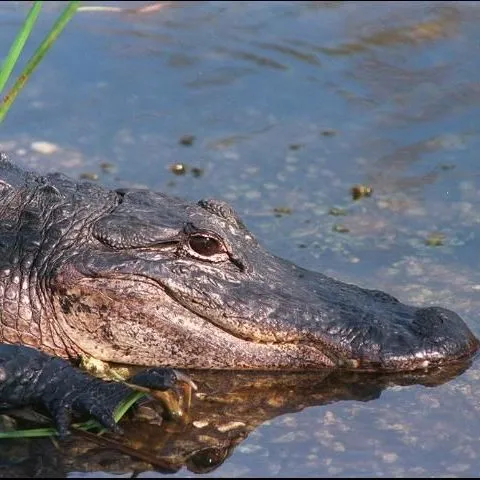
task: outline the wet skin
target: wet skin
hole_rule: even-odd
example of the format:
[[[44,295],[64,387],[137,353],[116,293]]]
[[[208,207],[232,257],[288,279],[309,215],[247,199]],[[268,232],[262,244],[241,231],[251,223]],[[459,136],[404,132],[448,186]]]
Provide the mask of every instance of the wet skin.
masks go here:
[[[366,371],[412,371],[471,357],[478,350],[478,341],[458,314],[442,307],[411,307],[380,291],[363,289],[299,267],[264,250],[228,204],[217,200],[202,200],[195,204],[148,190],[109,190],[87,182],[76,182],[60,174],[41,176],[20,170],[4,159],[0,165],[0,288],[2,299],[0,366],[9,381],[0,386],[0,397],[9,405],[27,401],[14,378],[25,376],[25,369],[40,371],[52,356],[71,360],[85,354],[108,362],[145,366],[203,369],[272,370],[340,369]],[[17,365],[7,344],[16,344],[33,363]],[[39,390],[49,375],[40,375]]]

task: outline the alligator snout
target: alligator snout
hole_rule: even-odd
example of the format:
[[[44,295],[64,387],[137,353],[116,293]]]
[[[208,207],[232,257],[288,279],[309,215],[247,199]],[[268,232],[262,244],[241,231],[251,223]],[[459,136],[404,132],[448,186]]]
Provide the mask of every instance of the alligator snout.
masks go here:
[[[321,349],[337,367],[367,370],[381,370],[398,371],[419,369],[472,356],[479,349],[479,341],[459,315],[452,311],[438,306],[418,307],[404,304],[394,297],[382,291],[365,289],[338,281],[321,274],[293,267],[299,282],[305,283],[301,291],[309,290],[315,294],[309,296],[310,305],[314,305],[315,313],[307,315],[303,328],[299,325],[300,331],[308,331],[311,343]]]
[[[365,328],[368,334],[364,336],[362,341],[357,341],[354,349],[351,350],[349,358],[344,359],[344,365],[364,370],[385,370],[394,371],[411,370],[427,368],[439,364],[471,357],[478,349],[479,343],[460,316],[454,312],[440,307],[415,308],[412,316],[402,315],[403,325],[397,321],[390,323],[386,322],[378,326],[378,332],[373,328]],[[393,319],[392,312],[386,310],[385,319]],[[400,302],[397,307],[402,308]]]
[[[429,307],[417,307],[405,304],[385,292],[361,288],[355,285],[344,283],[319,273],[303,269],[277,257],[269,257],[268,270],[262,277],[270,276],[268,292],[250,281],[243,285],[244,302],[250,306],[246,315],[232,327],[223,322],[223,327],[228,329],[238,337],[260,343],[274,343],[278,345],[293,345],[302,346],[303,366],[319,366],[322,362],[324,366],[373,371],[403,371],[419,369],[472,356],[479,347],[479,342],[459,315],[448,309],[435,306]]]
[[[411,326],[412,333],[417,341],[412,343],[416,361],[409,362],[409,356],[402,356],[402,349],[397,353],[392,345],[392,353],[387,355],[385,360],[386,366],[391,365],[393,369],[398,365],[403,363],[408,367],[410,363],[424,367],[450,359],[458,359],[469,357],[476,352],[479,346],[479,342],[459,315],[452,311],[445,308],[434,306],[435,307],[417,308]]]

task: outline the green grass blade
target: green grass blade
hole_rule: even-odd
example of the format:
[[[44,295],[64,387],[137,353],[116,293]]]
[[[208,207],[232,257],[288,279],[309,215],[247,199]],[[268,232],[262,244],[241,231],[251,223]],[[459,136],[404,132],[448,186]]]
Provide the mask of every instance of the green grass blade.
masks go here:
[[[50,48],[58,36],[75,13],[79,5],[80,1],[71,1],[57,20],[54,25],[40,45],[27,63],[12,87],[0,104],[0,123],[2,122],[5,116],[16,97],[21,90],[22,89],[36,67]]]
[[[18,430],[4,432],[0,432],[0,439],[7,439],[24,438],[47,437],[52,436],[57,434],[56,429],[52,428],[40,428],[36,429]]]
[[[37,19],[43,2],[41,1],[35,1],[28,14],[11,47],[4,61],[0,70],[0,92],[2,92],[19,57]]]
[[[141,398],[146,395],[142,392],[134,391],[121,402],[116,408],[113,414],[114,419],[117,424],[132,406]],[[92,419],[88,421],[81,424],[74,424],[73,427],[79,429],[85,430],[89,430],[95,428],[99,428],[101,429],[99,433],[103,433],[107,430],[101,426],[97,421]]]
[[[140,399],[145,396],[145,393],[136,391],[130,394],[124,401],[119,404],[115,410],[114,415],[113,415],[116,422],[118,423],[121,419],[132,406]]]

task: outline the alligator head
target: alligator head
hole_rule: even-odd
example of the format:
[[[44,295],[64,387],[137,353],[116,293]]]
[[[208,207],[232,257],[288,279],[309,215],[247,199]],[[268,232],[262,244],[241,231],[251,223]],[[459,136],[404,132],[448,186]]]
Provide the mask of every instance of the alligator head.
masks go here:
[[[94,216],[88,214],[92,201],[83,206],[85,221],[68,255],[61,255],[47,283],[51,290],[56,329],[74,350],[82,351],[106,361],[142,365],[168,365],[181,368],[246,369],[279,369],[298,370],[328,367],[367,370],[412,370],[471,356],[478,348],[478,341],[458,315],[448,309],[437,307],[418,308],[404,304],[382,291],[363,289],[299,267],[269,253],[262,248],[228,204],[208,199],[194,204],[151,191],[126,189],[107,193],[115,198],[108,210]]]

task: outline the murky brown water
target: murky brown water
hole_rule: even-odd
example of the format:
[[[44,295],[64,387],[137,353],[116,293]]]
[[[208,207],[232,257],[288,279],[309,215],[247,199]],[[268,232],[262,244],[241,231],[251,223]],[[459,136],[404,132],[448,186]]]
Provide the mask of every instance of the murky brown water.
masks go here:
[[[74,176],[95,175],[102,184],[146,186],[188,198],[217,197],[229,200],[265,246],[285,258],[363,286],[384,289],[409,303],[445,305],[459,312],[479,335],[480,292],[479,252],[480,242],[479,137],[480,91],[480,2],[173,2],[158,12],[144,15],[97,12],[79,12],[20,97],[0,130],[0,143],[20,164],[39,170],[60,170]],[[2,444],[2,463],[18,472],[41,475],[93,471],[155,476],[154,469],[193,475],[228,476],[479,476],[480,368],[476,361],[465,373],[442,371],[440,386],[424,386],[425,379],[389,379],[332,376],[305,377],[204,379],[205,394],[188,426],[163,425],[144,437],[155,453],[156,468],[136,458],[80,443],[58,449],[48,442]],[[0,43],[5,51],[26,11],[14,1],[0,4]],[[356,183],[372,186],[373,196],[353,202],[349,189]],[[39,21],[42,32],[51,24],[59,3],[53,1]],[[45,155],[33,141],[54,143],[56,150]],[[169,167],[180,162],[188,168],[184,175],[174,175]],[[215,395],[216,409],[206,412],[208,395]],[[132,2],[111,2],[129,8]]]

